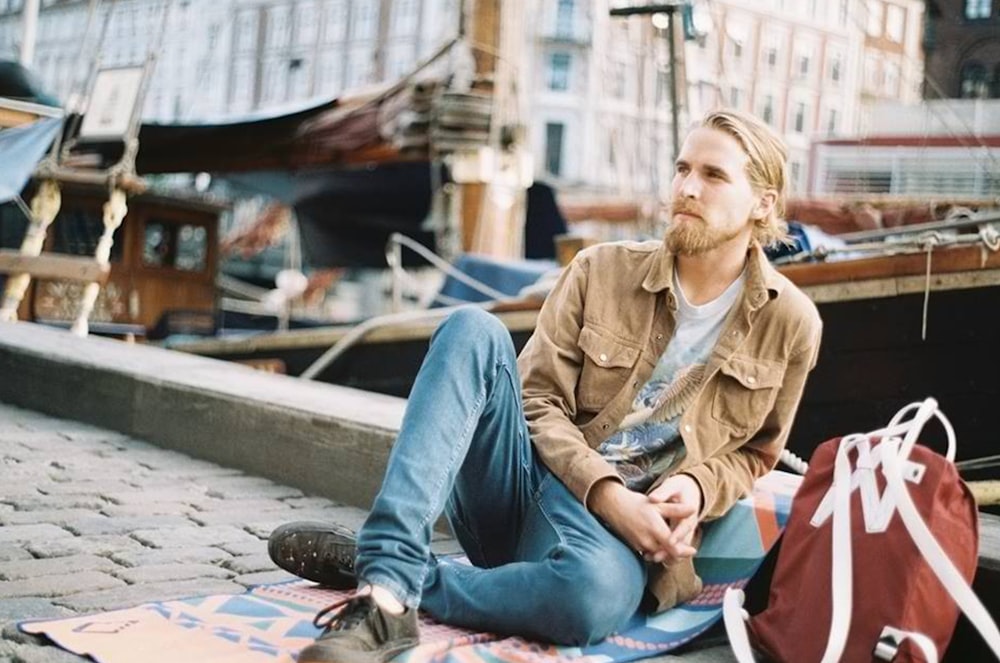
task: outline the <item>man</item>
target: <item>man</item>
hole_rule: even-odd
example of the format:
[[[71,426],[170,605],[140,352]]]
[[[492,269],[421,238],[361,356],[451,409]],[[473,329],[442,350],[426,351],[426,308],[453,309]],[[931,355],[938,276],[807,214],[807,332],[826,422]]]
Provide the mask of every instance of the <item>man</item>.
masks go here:
[[[418,642],[417,606],[444,622],[564,644],[594,643],[619,629],[645,600],[648,609],[661,610],[696,596],[702,586],[693,569],[699,522],[721,516],[777,462],[819,347],[821,321],[811,301],[767,263],[760,246],[784,237],[785,150],[778,138],[758,120],[728,110],[708,114],[683,142],[672,187],[671,220],[663,242],[604,244],[583,251],[564,271],[541,310],[535,332],[516,362],[508,333],[496,319],[475,308],[457,311],[438,328],[415,382],[381,490],[355,545],[349,533],[313,523],[289,524],[273,532],[268,549],[278,565],[320,583],[345,584],[355,570],[360,589],[351,598],[316,617],[325,632],[300,654],[299,663],[385,661]],[[473,566],[439,561],[428,552],[432,527],[443,510]]]

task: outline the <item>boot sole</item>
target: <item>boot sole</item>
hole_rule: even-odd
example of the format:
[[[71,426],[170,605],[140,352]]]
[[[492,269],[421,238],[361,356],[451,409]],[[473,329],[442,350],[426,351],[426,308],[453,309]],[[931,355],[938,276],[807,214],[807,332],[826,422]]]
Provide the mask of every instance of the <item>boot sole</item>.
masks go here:
[[[357,585],[357,578],[353,571],[342,568],[334,564],[324,563],[314,552],[321,547],[332,545],[352,548],[356,548],[356,540],[352,532],[347,529],[323,523],[292,523],[278,527],[272,532],[268,541],[268,554],[272,561],[280,568],[299,577],[336,589],[354,589]]]

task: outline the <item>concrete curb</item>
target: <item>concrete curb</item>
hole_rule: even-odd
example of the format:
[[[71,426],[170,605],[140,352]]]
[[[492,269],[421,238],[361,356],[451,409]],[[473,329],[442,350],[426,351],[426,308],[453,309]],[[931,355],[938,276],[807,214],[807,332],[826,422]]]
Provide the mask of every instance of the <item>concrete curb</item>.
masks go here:
[[[369,507],[383,475],[388,453],[401,422],[406,400],[353,389],[260,372],[241,365],[189,355],[145,345],[133,345],[97,337],[78,338],[62,330],[29,323],[0,323],[0,401],[21,407],[118,431],[167,448],[284,483],[341,502],[365,508]]]

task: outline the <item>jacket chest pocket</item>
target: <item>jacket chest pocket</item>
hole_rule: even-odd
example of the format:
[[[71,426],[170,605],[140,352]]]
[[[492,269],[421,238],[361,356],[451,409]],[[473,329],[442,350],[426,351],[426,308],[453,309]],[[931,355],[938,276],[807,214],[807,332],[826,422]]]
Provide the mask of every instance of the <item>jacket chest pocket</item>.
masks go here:
[[[592,327],[584,326],[581,330],[578,343],[584,354],[579,383],[577,387],[577,402],[579,409],[594,412],[601,410],[615,397],[627,382],[640,355],[639,349],[624,344],[615,336]]]
[[[712,417],[742,434],[750,433],[759,429],[773,406],[784,375],[784,364],[775,361],[735,356],[720,366],[717,387],[712,405]]]

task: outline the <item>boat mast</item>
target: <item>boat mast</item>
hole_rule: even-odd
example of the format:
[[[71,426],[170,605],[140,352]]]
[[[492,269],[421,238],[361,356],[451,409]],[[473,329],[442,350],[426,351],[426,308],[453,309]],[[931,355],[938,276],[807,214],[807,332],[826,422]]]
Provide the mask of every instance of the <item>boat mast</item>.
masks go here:
[[[523,228],[527,185],[520,176],[519,152],[523,138],[517,89],[520,57],[513,46],[523,34],[522,26],[516,25],[523,13],[501,0],[462,0],[459,40],[468,43],[474,60],[474,72],[470,92],[491,97],[490,143],[480,152],[452,155],[454,169],[479,174],[455,183],[456,204],[453,208],[460,231],[461,251],[488,254],[500,258],[520,258],[523,254]]]
[[[40,4],[40,0],[25,0],[23,8],[23,38],[20,51],[20,63],[26,68],[30,68],[33,61],[34,55]]]

